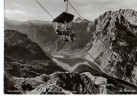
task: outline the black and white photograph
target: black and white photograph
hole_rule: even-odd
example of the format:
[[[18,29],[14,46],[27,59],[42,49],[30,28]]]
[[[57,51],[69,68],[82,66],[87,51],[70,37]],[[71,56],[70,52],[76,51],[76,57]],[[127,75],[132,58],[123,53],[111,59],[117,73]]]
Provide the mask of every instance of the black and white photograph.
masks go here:
[[[137,95],[137,0],[4,0],[4,53],[3,84],[3,90],[4,94],[9,95],[79,95]]]

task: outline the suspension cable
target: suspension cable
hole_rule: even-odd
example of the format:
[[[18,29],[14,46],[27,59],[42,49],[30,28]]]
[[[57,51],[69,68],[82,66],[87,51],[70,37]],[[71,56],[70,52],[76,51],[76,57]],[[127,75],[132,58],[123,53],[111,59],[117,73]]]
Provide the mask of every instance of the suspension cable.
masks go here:
[[[49,15],[53,20],[55,18],[47,11],[49,10],[47,10],[36,0],[35,0],[37,4],[39,4]]]
[[[75,41],[87,54],[88,54],[99,66],[103,68],[99,62],[86,50],[76,39]]]
[[[68,0],[68,3],[74,10],[80,17],[82,20],[83,18],[82,17],[78,12],[72,5]]]
[[[84,19],[79,13],[72,5],[70,2],[68,2],[69,4],[76,12],[82,20]],[[97,36],[106,47],[107,48],[111,51],[113,51],[107,46],[106,45],[100,37],[98,37],[98,34]],[[93,33],[97,33],[95,32],[91,29],[91,28],[87,22],[88,26]]]
[[[110,52],[111,50],[112,55],[114,55],[115,56],[113,52],[112,53],[112,49],[109,48],[104,42],[96,33],[96,31],[95,33],[87,22],[88,26],[92,32],[96,34],[96,35],[104,45]],[[84,19],[79,13],[72,5],[70,2],[68,2],[70,6],[75,10],[73,11],[77,11],[76,12],[82,20]]]
[[[75,40],[78,45],[91,57],[99,66],[103,68],[99,62],[86,50],[79,42]],[[54,20],[54,18],[42,5],[36,0],[35,1],[48,13]],[[70,4],[69,1],[68,3]],[[71,6],[72,6],[72,5],[71,4]],[[73,8],[74,8],[74,7],[73,6]],[[78,13],[78,12],[77,11],[77,13]],[[80,14],[79,13],[79,15],[80,15]],[[82,18],[82,17],[81,16],[81,18]]]

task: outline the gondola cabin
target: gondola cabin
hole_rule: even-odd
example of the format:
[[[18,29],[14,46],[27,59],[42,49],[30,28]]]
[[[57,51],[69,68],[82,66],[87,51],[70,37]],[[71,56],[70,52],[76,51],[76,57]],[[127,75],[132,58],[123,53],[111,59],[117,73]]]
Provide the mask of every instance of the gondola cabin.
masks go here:
[[[74,17],[74,15],[67,13],[68,9],[68,0],[65,0],[66,4],[66,11],[62,13],[52,21],[55,23],[57,23],[56,26],[55,30],[57,35],[59,35],[63,37],[61,38],[65,41],[72,41],[72,43],[75,39],[73,31],[72,32],[70,25],[70,21],[71,23]]]

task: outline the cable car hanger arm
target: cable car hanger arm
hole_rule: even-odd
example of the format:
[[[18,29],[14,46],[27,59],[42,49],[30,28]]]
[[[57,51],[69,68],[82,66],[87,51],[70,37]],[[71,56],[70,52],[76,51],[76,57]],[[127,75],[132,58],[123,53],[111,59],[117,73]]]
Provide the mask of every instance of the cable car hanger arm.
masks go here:
[[[68,10],[68,0],[64,0],[65,3],[66,1],[66,8],[65,12],[69,11]]]

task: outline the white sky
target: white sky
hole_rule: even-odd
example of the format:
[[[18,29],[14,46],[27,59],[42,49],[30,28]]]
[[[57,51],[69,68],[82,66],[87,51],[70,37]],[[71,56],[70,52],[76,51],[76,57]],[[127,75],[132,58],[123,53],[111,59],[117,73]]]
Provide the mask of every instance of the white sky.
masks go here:
[[[132,9],[137,11],[137,0],[69,0],[69,1],[74,7],[81,15],[84,19],[93,20],[99,16],[100,15],[109,10],[117,10],[121,8],[124,9]],[[53,19],[34,1],[36,0],[5,0],[5,17],[12,20],[26,21],[27,20],[41,20],[50,21]],[[58,16],[61,12],[65,10],[65,5],[64,0],[38,0],[54,17],[54,18]],[[77,17],[78,17],[76,13],[73,11],[71,7],[69,7],[69,12],[73,14]]]

